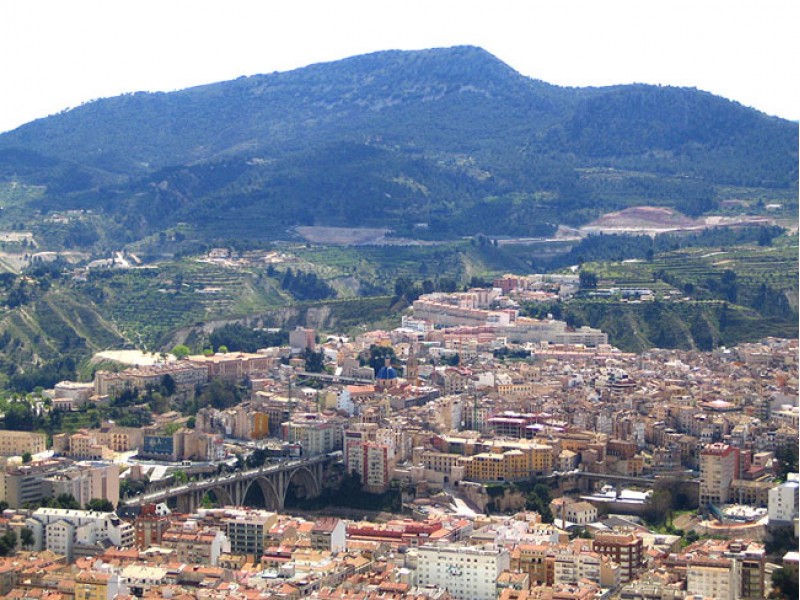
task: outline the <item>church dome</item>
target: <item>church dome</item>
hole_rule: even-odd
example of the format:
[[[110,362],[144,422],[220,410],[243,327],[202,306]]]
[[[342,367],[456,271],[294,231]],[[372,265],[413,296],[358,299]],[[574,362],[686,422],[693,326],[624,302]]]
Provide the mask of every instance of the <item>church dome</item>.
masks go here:
[[[398,373],[391,365],[385,365],[381,367],[376,376],[378,380],[390,380],[398,378]]]

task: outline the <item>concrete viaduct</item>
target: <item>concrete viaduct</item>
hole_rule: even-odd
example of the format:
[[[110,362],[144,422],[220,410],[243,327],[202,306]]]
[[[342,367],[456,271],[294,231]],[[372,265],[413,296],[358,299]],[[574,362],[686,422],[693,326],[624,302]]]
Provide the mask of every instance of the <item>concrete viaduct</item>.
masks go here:
[[[310,498],[318,496],[322,491],[326,475],[332,465],[341,461],[340,453],[285,461],[249,470],[240,471],[168,488],[129,498],[120,503],[125,506],[130,506],[166,502],[173,499],[177,502],[177,510],[182,513],[193,513],[200,505],[205,494],[213,492],[218,501],[224,505],[243,505],[252,486],[258,486],[265,500],[267,510],[279,510],[283,508],[290,485],[295,485],[299,497]]]

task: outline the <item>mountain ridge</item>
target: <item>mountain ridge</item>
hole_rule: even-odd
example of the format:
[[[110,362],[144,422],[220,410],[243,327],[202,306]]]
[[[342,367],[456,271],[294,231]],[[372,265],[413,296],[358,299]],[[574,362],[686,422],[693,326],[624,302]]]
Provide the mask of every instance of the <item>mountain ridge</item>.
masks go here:
[[[559,224],[582,224],[604,213],[635,204],[664,204],[695,217],[714,208],[729,186],[751,187],[797,197],[797,125],[703,91],[641,84],[588,88],[560,87],[522,75],[480,47],[458,47],[413,51],[388,50],[278,73],[256,75],[169,92],[137,93],[98,100],[0,135],[0,181],[21,178],[27,183],[46,186],[46,193],[30,207],[43,212],[73,209],[100,210],[126,229],[126,243],[183,222],[196,229],[198,239],[216,239],[227,233],[253,238],[272,238],[293,225],[386,226],[405,234],[422,223],[428,236],[486,234],[544,234]],[[110,231],[103,239],[119,238],[119,231]],[[214,225],[214,220],[227,223],[225,231]]]

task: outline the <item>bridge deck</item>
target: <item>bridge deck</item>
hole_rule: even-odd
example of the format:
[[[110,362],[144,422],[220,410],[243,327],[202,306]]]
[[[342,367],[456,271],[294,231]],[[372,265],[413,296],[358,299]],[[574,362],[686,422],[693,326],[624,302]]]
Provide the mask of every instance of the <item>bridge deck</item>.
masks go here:
[[[163,502],[168,499],[191,493],[207,491],[228,484],[274,474],[284,471],[289,471],[326,462],[333,462],[338,460],[335,456],[323,455],[302,459],[292,460],[244,471],[240,471],[203,480],[172,487],[141,495],[134,496],[121,501],[122,506],[131,506]]]

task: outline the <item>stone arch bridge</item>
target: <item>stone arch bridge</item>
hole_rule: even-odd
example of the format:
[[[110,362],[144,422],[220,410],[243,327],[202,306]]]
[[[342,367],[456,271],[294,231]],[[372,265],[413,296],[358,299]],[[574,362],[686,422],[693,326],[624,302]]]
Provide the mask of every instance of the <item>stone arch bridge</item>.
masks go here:
[[[166,502],[174,499],[177,503],[177,511],[184,513],[192,513],[199,507],[204,496],[212,492],[219,502],[225,505],[242,505],[253,486],[257,486],[264,498],[267,509],[276,510],[283,509],[290,486],[294,486],[298,497],[309,498],[317,497],[321,493],[332,465],[341,461],[341,453],[332,453],[327,455],[284,461],[267,465],[259,468],[221,475],[200,481],[188,483],[128,498],[121,503],[127,506]]]

